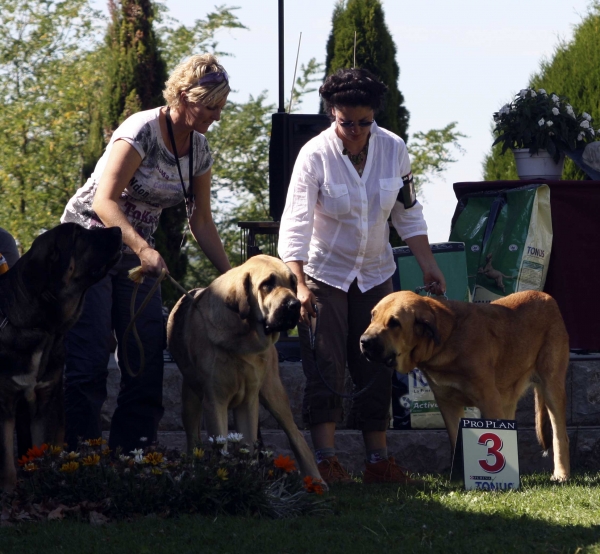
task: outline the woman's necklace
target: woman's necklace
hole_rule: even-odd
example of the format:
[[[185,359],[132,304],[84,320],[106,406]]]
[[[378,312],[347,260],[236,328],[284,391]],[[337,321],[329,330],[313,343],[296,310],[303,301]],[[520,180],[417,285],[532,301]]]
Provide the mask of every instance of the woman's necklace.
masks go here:
[[[352,154],[345,146],[342,151],[343,155],[347,155],[349,159],[361,177],[364,169],[364,163],[367,157],[368,153],[369,140],[367,140],[365,144],[361,151],[356,154]]]

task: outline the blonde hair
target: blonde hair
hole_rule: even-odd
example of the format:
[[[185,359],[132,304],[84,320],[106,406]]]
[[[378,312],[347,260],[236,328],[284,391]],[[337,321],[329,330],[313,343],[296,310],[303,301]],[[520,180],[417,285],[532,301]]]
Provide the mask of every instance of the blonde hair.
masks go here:
[[[211,107],[221,102],[231,91],[227,78],[218,83],[212,82],[202,85],[198,84],[201,78],[210,73],[217,72],[226,74],[224,68],[218,62],[217,58],[213,54],[193,55],[176,66],[165,84],[163,95],[169,106],[176,107],[180,105],[181,99],[181,92],[185,92],[189,101],[193,103],[199,102],[206,106]]]

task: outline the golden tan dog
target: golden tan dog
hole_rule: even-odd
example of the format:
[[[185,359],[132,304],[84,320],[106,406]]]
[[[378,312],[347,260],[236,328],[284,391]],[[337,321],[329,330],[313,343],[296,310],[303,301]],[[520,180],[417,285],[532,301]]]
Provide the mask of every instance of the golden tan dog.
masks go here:
[[[212,436],[228,436],[228,408],[233,408],[236,428],[251,446],[257,438],[259,411],[259,400],[274,417],[287,435],[302,472],[316,479],[320,477],[314,458],[304,438],[294,422],[286,392],[280,379],[277,352],[274,345],[278,339],[280,331],[293,328],[298,322],[301,304],[296,297],[296,278],[282,260],[259,254],[216,279],[209,287],[192,291],[193,301],[186,296],[182,297],[171,312],[167,327],[169,349],[183,375],[182,400],[182,415],[189,451],[199,439],[201,420],[203,409],[207,433]]]
[[[569,338],[556,302],[548,294],[531,291],[516,293],[488,304],[475,304],[422,297],[412,292],[405,291],[390,294],[376,305],[372,313],[372,322],[361,338],[361,349],[368,358],[386,363],[401,373],[407,373],[416,367],[424,371],[447,427],[453,449],[455,444],[464,406],[477,406],[485,419],[514,419],[518,401],[530,384],[534,386],[536,406],[536,429],[538,438],[544,450],[550,447],[550,434],[546,419],[549,412],[553,433],[554,467],[553,480],[565,481],[569,475],[569,451],[566,427],[566,404],[565,381],[569,358]]]

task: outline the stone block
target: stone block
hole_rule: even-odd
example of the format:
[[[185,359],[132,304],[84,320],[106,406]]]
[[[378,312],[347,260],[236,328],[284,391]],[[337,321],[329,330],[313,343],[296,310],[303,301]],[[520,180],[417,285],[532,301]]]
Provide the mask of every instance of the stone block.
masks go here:
[[[388,431],[387,436],[389,453],[394,455],[398,464],[418,473],[425,474],[449,473],[452,465],[450,446],[447,433],[443,430],[410,430],[408,431]],[[568,428],[570,444],[572,470],[600,471],[600,428]],[[544,457],[532,428],[519,429],[518,436],[520,473],[525,474],[544,471],[549,472],[553,470],[553,460],[552,451]],[[341,463],[353,474],[360,475],[364,469],[364,446],[361,432],[350,430],[336,431],[336,450]],[[287,437],[283,431],[264,428],[261,433],[264,446],[278,454],[293,456]],[[161,431],[158,437],[159,443],[172,448],[185,450],[185,434],[180,431]],[[309,431],[302,431],[308,444],[312,448]],[[207,437],[203,432],[203,441]]]
[[[580,356],[579,359],[571,360],[570,367],[571,386],[568,390],[568,399],[570,406],[571,423],[574,425],[600,426],[600,359],[591,359],[587,360]]]
[[[181,391],[182,377],[177,365],[173,362],[166,362],[164,367],[163,388],[163,404],[165,411],[159,427],[160,431],[174,431],[183,429],[181,418]],[[109,372],[107,382],[107,399],[103,406],[101,414],[103,429],[109,429],[112,416],[115,409],[120,386],[120,372],[113,355],[111,355],[108,367]]]

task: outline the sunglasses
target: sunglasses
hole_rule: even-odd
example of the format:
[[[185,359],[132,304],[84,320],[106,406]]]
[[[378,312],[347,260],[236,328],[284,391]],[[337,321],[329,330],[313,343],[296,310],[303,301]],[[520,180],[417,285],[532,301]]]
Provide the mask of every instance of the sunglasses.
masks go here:
[[[357,122],[351,121],[342,121],[338,119],[337,118],[337,122],[341,127],[345,128],[349,128],[355,125],[359,127],[367,127],[371,126],[374,121],[375,120],[367,121],[361,121]]]
[[[201,78],[194,84],[190,86],[187,90],[200,86],[203,86],[207,84],[218,84],[224,82],[228,82],[229,78],[226,70],[221,72],[212,72],[205,75]]]

